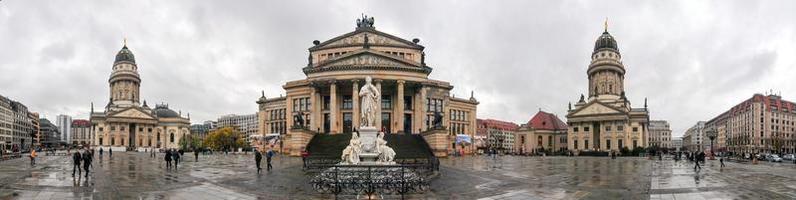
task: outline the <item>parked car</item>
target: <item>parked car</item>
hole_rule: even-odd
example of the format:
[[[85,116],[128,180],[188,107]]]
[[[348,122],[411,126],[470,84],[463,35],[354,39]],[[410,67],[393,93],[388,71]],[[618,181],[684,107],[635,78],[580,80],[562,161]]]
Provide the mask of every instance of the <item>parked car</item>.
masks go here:
[[[782,158],[780,157],[778,156],[780,155],[774,154],[770,154],[767,156],[767,160],[770,162],[782,162]]]
[[[783,159],[786,160],[794,160],[796,155],[792,154],[787,154],[783,156]]]

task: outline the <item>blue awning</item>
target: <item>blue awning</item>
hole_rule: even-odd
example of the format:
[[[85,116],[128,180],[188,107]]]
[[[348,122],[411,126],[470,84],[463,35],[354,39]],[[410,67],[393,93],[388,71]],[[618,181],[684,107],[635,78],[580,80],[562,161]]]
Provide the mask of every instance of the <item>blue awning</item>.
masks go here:
[[[456,136],[456,143],[459,144],[471,144],[472,142],[471,136],[463,134],[460,134]]]

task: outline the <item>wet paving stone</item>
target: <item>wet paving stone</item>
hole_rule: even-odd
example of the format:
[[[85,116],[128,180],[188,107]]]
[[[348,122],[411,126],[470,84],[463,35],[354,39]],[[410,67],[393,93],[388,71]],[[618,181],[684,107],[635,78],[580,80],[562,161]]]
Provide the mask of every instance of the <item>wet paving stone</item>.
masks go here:
[[[442,158],[440,176],[432,180],[430,190],[424,193],[407,195],[409,199],[650,199],[796,199],[796,165],[783,163],[762,163],[757,165],[730,163],[724,168],[718,168],[718,161],[711,161],[701,170],[694,170],[692,163],[667,159],[661,161],[638,158],[620,158],[613,160],[609,158],[574,157],[525,157],[501,156],[495,159],[485,156]],[[96,158],[89,178],[71,176],[72,167],[67,156],[43,156],[38,159],[36,166],[31,167],[26,160],[18,159],[0,162],[0,199],[183,199],[190,200],[213,199],[331,199],[335,197],[316,193],[308,183],[310,177],[302,171],[300,158],[278,156],[273,160],[274,170],[257,175],[251,154],[201,155],[197,163],[189,156],[181,162],[177,169],[167,169],[161,155],[154,158],[144,153],[117,153],[112,157]],[[357,196],[343,196],[339,199],[351,199]],[[393,196],[379,196],[388,199],[400,198]]]

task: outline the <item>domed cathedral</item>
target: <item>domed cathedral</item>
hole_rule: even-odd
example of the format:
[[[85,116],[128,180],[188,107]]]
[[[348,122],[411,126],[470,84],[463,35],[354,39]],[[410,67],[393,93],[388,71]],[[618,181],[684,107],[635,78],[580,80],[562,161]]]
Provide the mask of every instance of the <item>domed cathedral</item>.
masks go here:
[[[617,152],[626,146],[630,150],[638,147],[648,147],[647,140],[649,116],[645,99],[644,108],[633,108],[625,93],[624,87],[625,67],[621,59],[622,57],[615,39],[607,30],[607,21],[605,31],[597,38],[591,58],[591,62],[587,69],[588,83],[588,99],[582,93],[574,108],[570,102],[567,118],[568,131],[568,148],[576,154],[584,151]]]
[[[452,85],[448,82],[427,78],[433,69],[426,63],[426,55],[419,39],[406,40],[377,30],[372,17],[365,16],[357,20],[355,30],[323,42],[315,40],[309,50],[307,65],[301,69],[307,78],[285,83],[286,97],[268,98],[263,95],[258,101],[261,134],[286,134],[284,151],[288,151],[292,155],[296,155],[307,146],[308,141],[316,134],[337,134],[354,132],[360,125],[360,105],[359,90],[365,83],[366,76],[372,77],[372,84],[379,89],[381,96],[376,123],[376,127],[386,133],[401,134],[423,134],[427,137],[432,132],[443,132],[445,137],[425,138],[434,150],[437,156],[455,151],[472,152],[473,146],[453,144],[457,135],[474,135],[476,126],[476,109],[478,102],[471,94],[469,98],[458,98],[451,95]]]
[[[180,112],[169,109],[168,104],[159,104],[153,109],[148,106],[146,102],[140,103],[140,85],[141,81],[134,55],[127,46],[125,39],[125,44],[116,56],[109,79],[110,98],[104,110],[95,112],[93,102],[91,106],[90,120],[92,125],[91,131],[94,135],[92,145],[98,147],[111,148],[115,151],[135,150],[141,151],[164,148],[179,148],[179,140],[189,134],[190,118],[182,116]]]

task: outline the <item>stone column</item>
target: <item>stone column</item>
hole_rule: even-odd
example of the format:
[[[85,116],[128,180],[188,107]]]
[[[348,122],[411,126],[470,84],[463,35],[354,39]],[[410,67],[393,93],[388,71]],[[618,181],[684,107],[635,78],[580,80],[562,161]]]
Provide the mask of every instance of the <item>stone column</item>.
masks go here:
[[[380,132],[382,128],[382,121],[381,117],[382,115],[381,96],[379,96],[376,103],[377,105],[377,112],[375,117],[376,119],[376,127]],[[384,94],[381,86],[382,80],[378,79],[379,80],[374,80],[376,88],[382,96]]]
[[[403,80],[398,80],[397,83],[397,93],[395,109],[394,116],[392,116],[396,119],[394,120],[397,124],[394,129],[396,133],[402,133],[405,131],[404,128],[404,87],[405,81]]]
[[[321,89],[317,84],[315,87],[315,91],[312,95],[315,97],[312,114],[315,118],[314,119],[311,123],[315,124],[313,131],[316,131],[321,132],[320,129],[323,125],[322,113],[323,99],[321,95]]]
[[[353,84],[352,101],[353,102],[352,113],[353,118],[352,121],[352,127],[357,130],[360,126],[360,115],[361,111],[360,110],[360,106],[359,87],[358,80],[354,79],[356,80],[352,80]]]
[[[335,134],[339,132],[339,129],[337,121],[338,121],[338,116],[337,116],[339,111],[337,99],[337,88],[336,81],[330,81],[330,119],[331,127],[330,125],[331,130],[329,131],[331,134]]]
[[[420,125],[421,129],[425,131],[429,128],[426,124],[427,112],[426,108],[428,104],[427,95],[427,86],[423,85],[420,90],[420,108],[421,108],[418,113],[421,121]]]
[[[319,103],[317,101],[316,94],[317,90],[315,86],[311,85],[310,88],[310,99],[311,105],[310,110],[310,115],[309,120],[310,118],[309,130],[314,131],[316,131],[318,126],[316,125],[318,120],[316,109]]]

